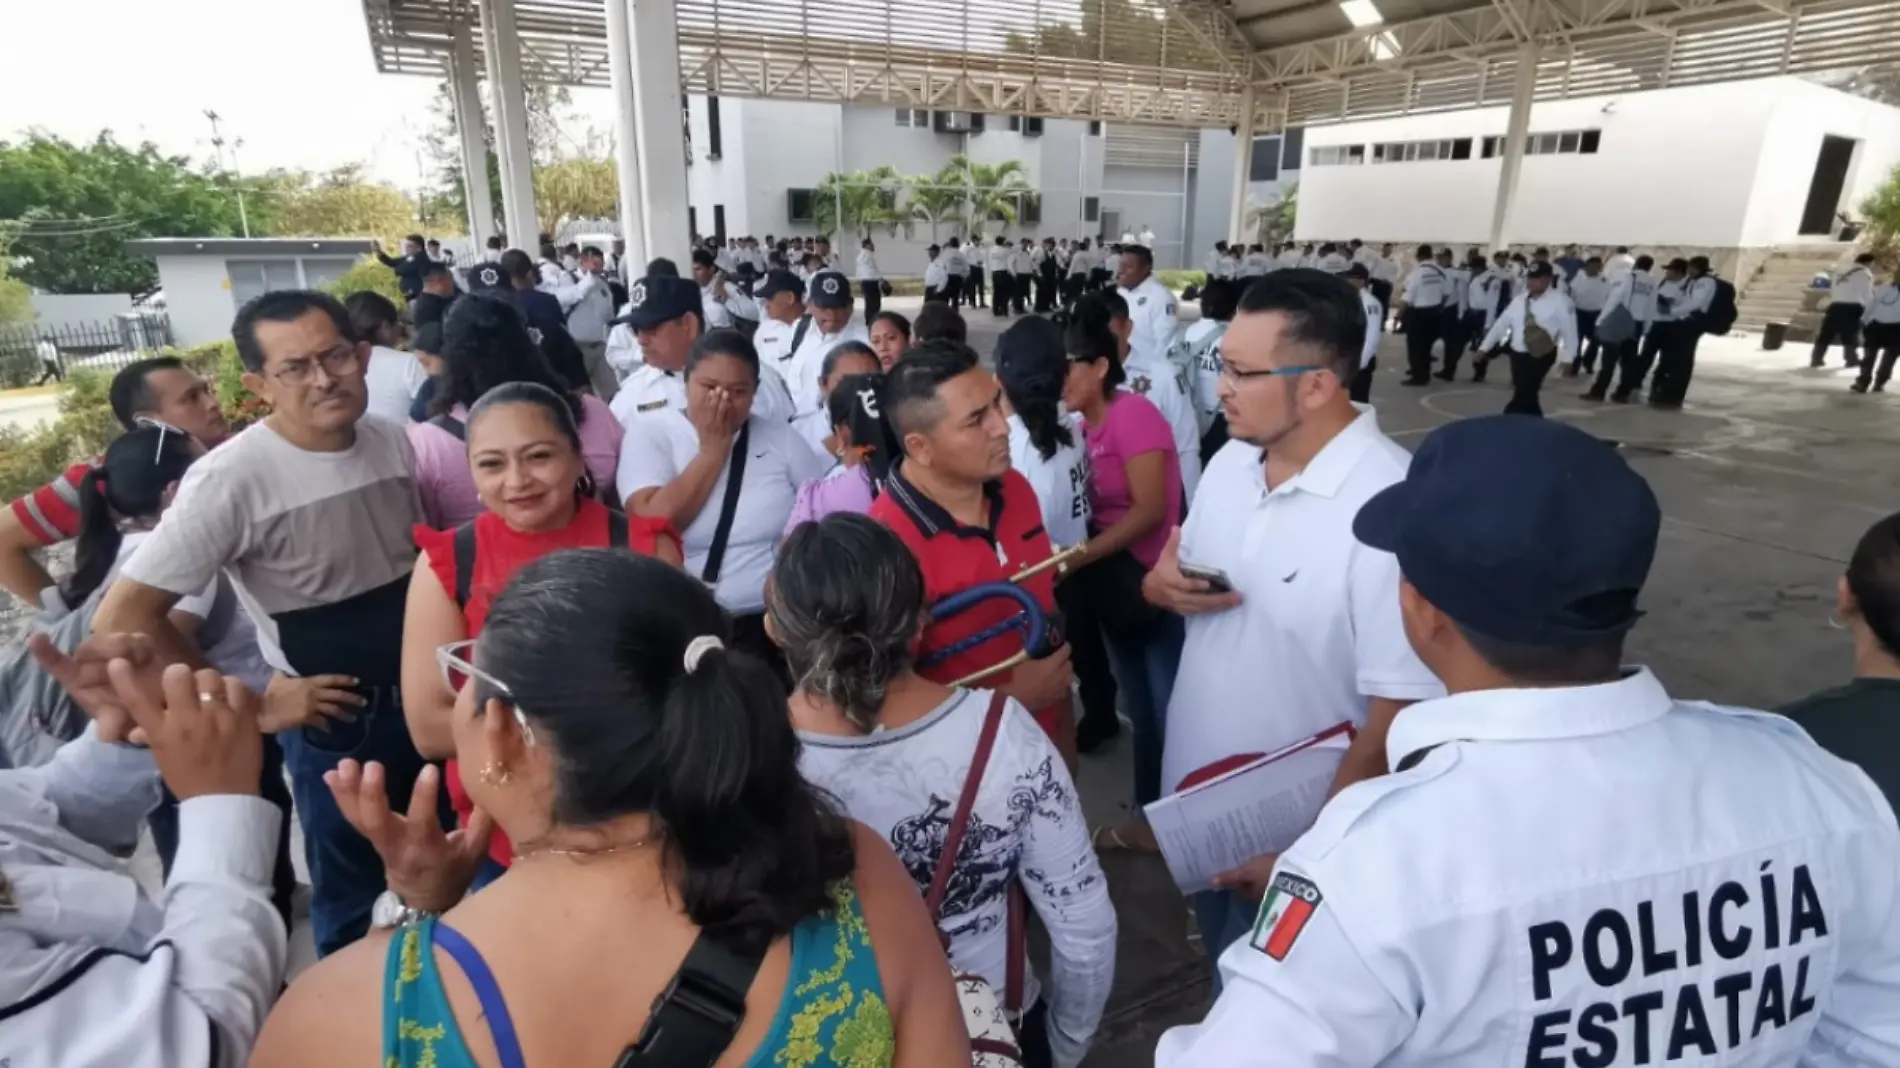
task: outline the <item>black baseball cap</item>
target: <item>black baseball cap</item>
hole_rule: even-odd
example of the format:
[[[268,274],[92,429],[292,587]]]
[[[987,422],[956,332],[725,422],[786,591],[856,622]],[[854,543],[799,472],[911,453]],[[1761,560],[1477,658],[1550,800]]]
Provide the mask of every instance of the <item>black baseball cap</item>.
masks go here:
[[[1352,530],[1361,543],[1396,555],[1403,577],[1428,601],[1469,631],[1495,640],[1538,646],[1562,645],[1628,631],[1642,614],[1635,605],[1657,549],[1661,515],[1655,493],[1612,446],[1565,423],[1520,414],[1464,419],[1437,429],[1421,443],[1405,478],[1374,495],[1358,512]]]
[[[803,296],[805,285],[793,272],[781,268],[769,271],[761,282],[756,284],[752,295],[759,300],[766,300],[782,292],[791,292]]]
[[[1370,279],[1370,271],[1363,263],[1352,262],[1343,273],[1346,278]]]
[[[701,290],[696,282],[675,276],[650,275],[635,282],[629,290],[629,299],[625,310],[611,322],[630,325],[637,329],[654,327],[681,317],[690,312],[704,314]]]
[[[467,284],[470,292],[481,292],[495,290],[512,291],[513,285],[508,273],[497,263],[483,262],[470,267],[467,272]]]
[[[808,299],[814,306],[830,309],[850,307],[854,301],[850,283],[842,273],[834,270],[824,270],[813,274],[808,291]]]
[[[1527,278],[1549,278],[1554,277],[1554,266],[1547,261],[1538,260],[1531,263],[1527,271]]]
[[[1061,328],[1049,319],[1038,316],[1024,317],[1012,324],[999,336],[994,349],[996,373],[1006,392],[1016,394],[1060,388],[1067,374],[1069,360],[1064,345]]]

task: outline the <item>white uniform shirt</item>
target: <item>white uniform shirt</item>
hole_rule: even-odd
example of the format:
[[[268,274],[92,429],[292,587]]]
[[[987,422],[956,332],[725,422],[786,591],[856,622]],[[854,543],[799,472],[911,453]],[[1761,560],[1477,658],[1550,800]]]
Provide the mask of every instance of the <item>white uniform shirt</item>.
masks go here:
[[[881,278],[873,253],[869,250],[860,248],[856,257],[856,278],[860,281],[875,281]]]
[[[1035,267],[1035,258],[1030,250],[1018,247],[1010,252],[1009,259],[1011,273],[1019,275],[1026,275],[1034,273]]]
[[[1176,332],[1175,295],[1154,276],[1150,276],[1134,288],[1119,287],[1117,291],[1127,304],[1133,329],[1129,342],[1131,357],[1151,364],[1164,360]]]
[[[1180,371],[1163,355],[1152,359],[1138,356],[1132,350],[1123,362],[1128,382],[1121,388],[1147,397],[1169,422],[1178,455],[1184,495],[1190,501],[1200,480],[1202,468],[1199,453],[1200,427],[1195,407],[1190,400]]]
[[[1613,282],[1604,274],[1600,273],[1594,277],[1583,271],[1579,272],[1570,282],[1569,294],[1577,311],[1588,312],[1601,312],[1608,307],[1608,299]]]
[[[1672,322],[1682,318],[1682,306],[1687,290],[1688,281],[1686,277],[1679,280],[1670,280],[1665,278],[1657,284],[1655,296],[1655,310],[1652,318],[1652,322]]]
[[[1203,318],[1186,325],[1174,348],[1180,355],[1177,365],[1182,366],[1186,376],[1186,389],[1196,413],[1200,432],[1204,435],[1221,409],[1218,390],[1223,361],[1219,344],[1229,324],[1215,320]]]
[[[1557,342],[1556,365],[1561,366],[1573,362],[1580,355],[1575,313],[1569,298],[1552,287],[1533,299],[1527,291],[1518,294],[1490,328],[1480,348],[1487,351],[1496,347],[1509,336],[1513,350],[1526,351],[1523,340],[1527,314]]]
[[[609,407],[619,423],[629,431],[644,417],[669,410],[684,413],[686,409],[686,386],[683,374],[664,370],[648,364],[642,364],[622,382]],[[762,365],[759,385],[753,401],[753,417],[788,424],[794,414],[790,396],[784,381],[775,369]],[[623,461],[628,451],[624,441],[621,454]],[[622,485],[622,497],[628,494]]]
[[[1359,295],[1367,320],[1367,326],[1360,366],[1363,370],[1376,357],[1382,335],[1382,325],[1384,317],[1384,308],[1373,294],[1368,290],[1360,290]]]
[[[553,293],[559,287],[570,283],[574,280],[571,275],[561,264],[542,259],[537,265],[538,281],[536,288],[544,292]]]
[[[407,424],[413,399],[429,376],[417,358],[410,352],[375,345],[365,371],[368,414],[379,416],[401,425]]]
[[[111,1066],[115,1068],[242,1067],[285,976],[288,939],[269,894],[280,817],[273,805],[253,795],[201,796],[179,804],[179,847],[161,900],[148,898],[121,861],[138,842],[142,822],[160,800],[159,778],[149,750],[102,744],[90,727],[41,766],[0,771],[0,863],[16,906],[0,913],[0,1062],[16,1066]]]
[[[1350,261],[1344,256],[1335,251],[1320,257],[1316,263],[1317,269],[1334,274],[1342,274],[1350,265]]]
[[[964,252],[959,248],[946,248],[941,253],[941,259],[948,274],[954,277],[961,277],[967,273],[968,267]]]
[[[706,329],[732,328],[734,317],[756,320],[762,316],[756,301],[742,292],[735,283],[725,279],[717,278],[700,287]],[[723,302],[717,297],[716,292],[722,285],[725,295]]]
[[[724,558],[714,592],[718,604],[735,614],[757,613],[763,609],[763,589],[800,485],[823,476],[831,465],[829,459],[815,450],[787,423],[755,416],[749,422],[748,454]],[[633,420],[627,427],[616,475],[617,490],[628,499],[641,490],[665,485],[677,477],[699,452],[699,434],[684,411],[664,410]],[[698,514],[681,531],[685,570],[694,577],[702,577],[719,518],[731,468],[727,463]]]
[[[780,361],[790,355],[790,345],[803,316],[784,322],[767,315],[762,320],[752,339],[762,366],[778,369]]]
[[[1245,278],[1262,277],[1270,271],[1272,262],[1265,252],[1249,252],[1244,257],[1238,270],[1238,275]]]
[[[1140,235],[1140,242],[1144,247],[1153,248],[1157,237],[1156,232],[1151,229],[1144,229]]]
[[[1301,255],[1297,249],[1287,249],[1279,254],[1276,261],[1279,269],[1289,269],[1301,266]]]
[[[1210,278],[1226,278],[1232,275],[1232,259],[1225,253],[1218,250],[1211,250],[1207,255],[1205,262],[1205,270]]]
[[[1840,274],[1832,284],[1832,302],[1843,304],[1853,304],[1865,306],[1872,297],[1874,289],[1874,276],[1868,268],[1862,265],[1856,264]]]
[[[927,265],[924,277],[924,284],[927,290],[941,290],[947,285],[949,274],[946,254],[940,253],[937,258],[930,261]]]
[[[1499,282],[1498,274],[1492,269],[1488,269],[1473,276],[1466,285],[1464,304],[1467,313],[1474,310],[1485,313],[1485,326],[1489,328],[1495,316],[1497,302],[1496,287]]]
[[[1364,726],[1369,697],[1412,700],[1443,695],[1443,687],[1415,656],[1401,625],[1397,558],[1359,543],[1350,529],[1361,504],[1405,475],[1411,455],[1380,431],[1374,410],[1362,406],[1360,416],[1323,447],[1302,472],[1267,491],[1259,447],[1232,440],[1212,459],[1187,515],[1179,550],[1182,561],[1223,570],[1244,599],[1235,609],[1186,617],[1186,637],[1165,726],[1162,791],[1169,794],[1192,771],[1234,754],[1273,751],[1345,721]]]
[[[1449,281],[1444,271],[1434,263],[1421,263],[1413,268],[1405,283],[1401,299],[1408,308],[1430,309],[1443,306],[1450,295],[1447,291]]]
[[[869,345],[868,329],[860,318],[854,315],[841,330],[833,334],[825,334],[814,320],[807,330],[797,349],[777,361],[776,366],[791,394],[795,416],[824,408],[825,402],[819,388],[823,362],[826,355],[840,343],[854,340]]]
[[[1376,280],[1392,283],[1397,281],[1399,268],[1396,259],[1379,254],[1376,258],[1376,263],[1370,268],[1372,277]]]
[[[1878,290],[1866,307],[1863,314],[1863,322],[1887,325],[1900,324],[1900,281],[1889,283]]]
[[[1011,253],[1007,246],[993,245],[986,250],[985,261],[986,268],[992,275],[1011,273],[1010,265]]]
[[[1726,1068],[1890,1066],[1900,1062],[1900,847],[1893,813],[1863,772],[1826,753],[1784,717],[1673,700],[1646,669],[1598,686],[1469,692],[1411,706],[1399,713],[1386,741],[1390,765],[1410,768],[1349,786],[1328,803],[1314,827],[1282,855],[1254,933],[1222,954],[1223,992],[1203,1024],[1167,1032],[1157,1050],[1156,1067],[1448,1068],[1452,1066],[1691,1065]]]
[[[1119,277],[1119,268],[1122,258],[1122,253],[1110,251],[1101,258],[1098,268],[1107,272],[1112,280]]]
[[[1686,319],[1695,314],[1708,311],[1716,291],[1716,281],[1713,274],[1690,278],[1686,284],[1684,296],[1676,308],[1676,319]]]
[[[1068,274],[1074,276],[1085,276],[1089,274],[1094,262],[1092,252],[1078,249],[1072,253],[1068,267]]]
[[[1614,281],[1624,275],[1633,271],[1635,267],[1635,257],[1627,253],[1619,253],[1609,257],[1605,264],[1604,273]]]
[[[1090,465],[1085,443],[1083,422],[1079,414],[1069,413],[1062,418],[1072,437],[1071,444],[1060,447],[1046,460],[1032,442],[1028,429],[1019,416],[1013,414],[1009,417],[1011,465],[1022,474],[1036,492],[1049,538],[1054,547],[1066,548],[1087,541],[1087,524],[1090,517],[1089,490]]]
[[[1656,313],[1657,282],[1649,273],[1631,270],[1613,281],[1610,292],[1605,304],[1605,310],[1621,305],[1628,306],[1632,318],[1646,327]]]
[[[1455,265],[1448,268],[1442,268],[1446,281],[1446,297],[1443,305],[1455,308],[1455,314],[1462,316],[1468,308],[1467,300],[1472,274],[1468,267],[1461,265]]]

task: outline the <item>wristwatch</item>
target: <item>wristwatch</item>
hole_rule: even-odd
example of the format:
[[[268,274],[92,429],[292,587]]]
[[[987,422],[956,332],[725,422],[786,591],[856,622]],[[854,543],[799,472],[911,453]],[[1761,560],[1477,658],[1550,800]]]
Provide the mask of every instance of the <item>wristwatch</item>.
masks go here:
[[[436,914],[406,905],[395,891],[386,889],[373,903],[371,914],[371,927],[377,929],[386,929],[412,926]]]

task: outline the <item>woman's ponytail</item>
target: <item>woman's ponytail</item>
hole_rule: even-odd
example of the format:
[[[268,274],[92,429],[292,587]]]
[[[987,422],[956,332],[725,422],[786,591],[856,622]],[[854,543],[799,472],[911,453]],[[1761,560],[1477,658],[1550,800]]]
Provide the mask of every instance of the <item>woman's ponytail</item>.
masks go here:
[[[78,608],[102,585],[118,559],[123,541],[120,525],[123,520],[154,524],[167,503],[166,492],[181,479],[203,450],[186,434],[163,424],[146,424],[132,430],[111,442],[100,461],[86,473],[79,486],[80,523],[75,548],[75,569],[61,589],[61,597],[70,608]]]
[[[77,609],[103,583],[117,559],[122,542],[122,536],[106,494],[107,476],[102,466],[88,469],[78,486],[79,510],[79,527],[75,538],[74,569],[61,588],[61,596],[68,608]]]

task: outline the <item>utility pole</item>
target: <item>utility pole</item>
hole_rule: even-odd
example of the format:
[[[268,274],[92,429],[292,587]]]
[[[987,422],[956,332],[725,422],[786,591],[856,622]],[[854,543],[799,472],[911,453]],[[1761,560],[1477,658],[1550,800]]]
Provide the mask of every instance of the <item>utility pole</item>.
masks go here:
[[[239,209],[242,233],[247,240],[251,235],[248,226],[248,219],[242,187],[238,180],[238,160],[237,151],[244,143],[241,137],[231,143],[231,161],[227,173],[231,175]],[[224,150],[227,142],[222,138],[219,125],[221,117],[212,109],[205,109],[203,113],[210,123],[212,130],[211,140],[219,167],[224,168]]]

